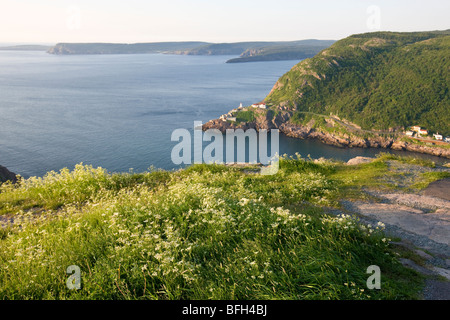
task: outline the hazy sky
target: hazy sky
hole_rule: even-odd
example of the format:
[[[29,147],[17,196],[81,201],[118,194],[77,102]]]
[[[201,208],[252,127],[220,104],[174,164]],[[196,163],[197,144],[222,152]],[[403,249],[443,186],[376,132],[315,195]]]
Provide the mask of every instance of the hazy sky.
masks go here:
[[[449,29],[450,0],[388,0],[384,1],[354,0],[207,0],[167,0],[163,1],[141,0],[0,0],[0,42],[54,43],[59,42],[121,42],[186,41],[193,40],[215,42],[226,42],[256,40],[265,40],[340,39],[351,34],[380,30],[393,31],[412,31]]]

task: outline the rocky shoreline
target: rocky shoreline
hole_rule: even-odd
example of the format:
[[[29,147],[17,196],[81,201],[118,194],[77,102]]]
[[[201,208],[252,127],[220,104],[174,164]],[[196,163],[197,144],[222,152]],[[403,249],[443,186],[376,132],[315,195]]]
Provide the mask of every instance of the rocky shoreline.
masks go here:
[[[286,112],[279,112],[275,117],[268,109],[268,112],[255,111],[256,121],[239,123],[218,119],[214,119],[209,121],[203,125],[203,130],[213,129],[217,129],[224,133],[229,129],[241,129],[245,130],[249,129],[262,130],[278,129],[287,136],[302,139],[316,139],[325,144],[341,147],[380,148],[397,150],[401,150],[431,155],[450,159],[450,149],[409,143],[398,139],[383,137],[374,133],[372,137],[364,138],[353,135],[344,134],[340,135],[332,133],[306,125],[301,125],[290,123],[290,113]]]
[[[306,127],[298,126],[290,124],[284,124],[278,129],[286,135],[291,137],[305,139],[310,138],[317,139],[326,144],[342,147],[376,148],[380,148],[396,150],[401,150],[425,154],[428,154],[439,157],[450,158],[450,149],[413,144],[403,141],[390,138],[384,138],[379,136],[368,138],[341,136]]]

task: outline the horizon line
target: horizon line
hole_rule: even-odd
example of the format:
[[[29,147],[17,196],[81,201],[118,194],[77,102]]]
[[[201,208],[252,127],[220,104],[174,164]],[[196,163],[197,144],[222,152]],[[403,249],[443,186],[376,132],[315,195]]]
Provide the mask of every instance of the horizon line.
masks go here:
[[[154,43],[169,43],[192,42],[201,42],[209,44],[227,44],[234,43],[257,42],[289,42],[309,40],[332,41],[336,41],[341,40],[353,35],[373,33],[381,32],[404,33],[434,32],[441,32],[450,31],[450,28],[443,29],[421,30],[410,31],[388,30],[377,30],[366,32],[361,32],[351,33],[343,37],[340,37],[336,39],[328,38],[309,38],[289,40],[250,40],[228,41],[216,41],[194,40],[178,40],[156,41],[125,42],[105,41],[78,41],[74,42],[56,41],[41,41],[37,42],[33,41],[20,41],[16,42],[10,41],[0,41],[0,45],[34,45],[32,44],[41,45],[55,45],[61,43],[72,43],[70,44],[79,43],[92,43],[131,44]]]

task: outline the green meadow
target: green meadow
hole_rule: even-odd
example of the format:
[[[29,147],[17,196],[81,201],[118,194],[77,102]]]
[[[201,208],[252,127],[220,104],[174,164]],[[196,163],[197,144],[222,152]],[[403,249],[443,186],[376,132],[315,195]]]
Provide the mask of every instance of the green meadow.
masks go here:
[[[109,173],[106,169],[79,164],[72,170],[64,169],[59,172],[50,172],[42,178],[21,179],[17,185],[6,183],[0,186],[0,289],[0,299],[291,299],[416,299],[423,280],[413,271],[403,267],[383,230],[383,224],[365,225],[356,218],[345,214],[335,215],[329,213],[329,208],[339,208],[339,199],[357,196],[364,184],[384,188],[382,178],[389,174],[386,164],[389,156],[381,156],[372,163],[350,166],[334,161],[315,162],[307,159],[282,157],[279,172],[273,175],[259,175],[257,167],[240,168],[222,165],[194,165],[179,171],[149,170],[143,173]],[[81,290],[69,290],[66,284],[69,275],[65,272],[70,265],[79,266],[81,271]],[[369,289],[367,267],[378,265],[381,271],[381,289]],[[426,176],[426,184],[436,178]]]

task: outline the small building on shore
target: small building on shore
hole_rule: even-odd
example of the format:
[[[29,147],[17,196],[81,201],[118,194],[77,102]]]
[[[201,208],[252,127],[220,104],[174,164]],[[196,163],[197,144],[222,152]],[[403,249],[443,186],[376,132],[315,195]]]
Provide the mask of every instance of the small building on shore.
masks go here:
[[[414,131],[407,131],[405,132],[406,136],[412,137],[414,135]]]
[[[437,140],[443,140],[443,136],[438,133],[437,134],[433,134],[433,137]]]
[[[421,135],[426,135],[424,136],[428,135],[428,130],[424,129],[421,129],[417,132]]]
[[[265,103],[263,102],[260,103],[252,104],[252,107],[263,109],[266,109],[267,107]]]

